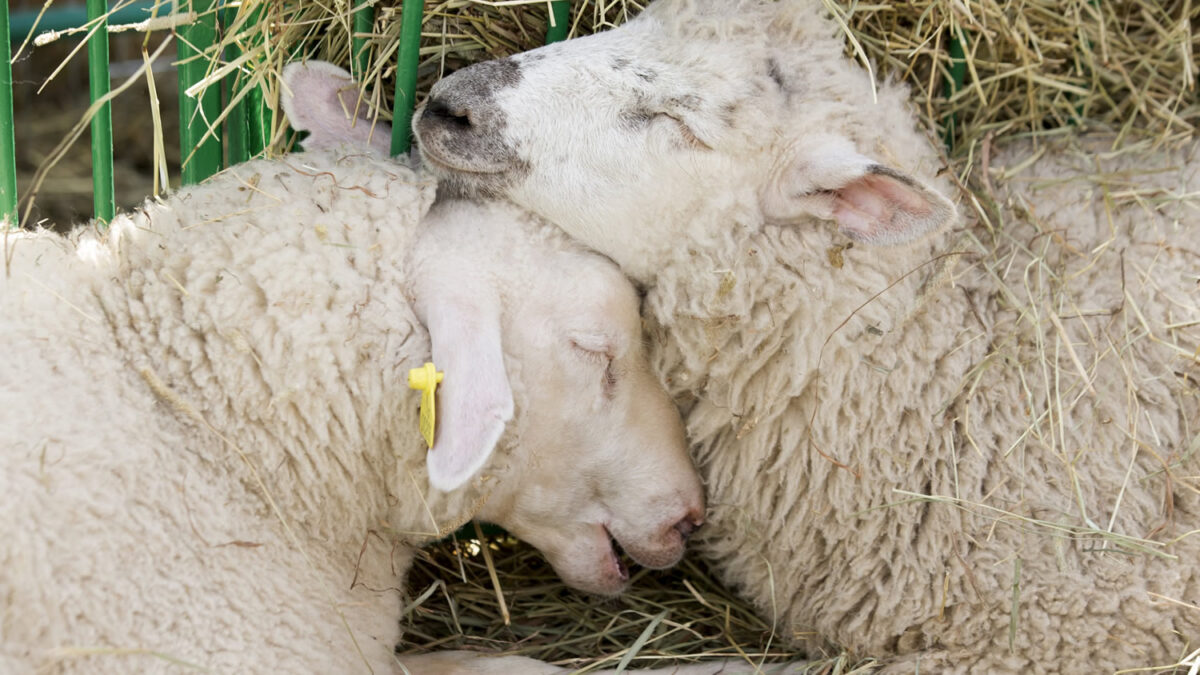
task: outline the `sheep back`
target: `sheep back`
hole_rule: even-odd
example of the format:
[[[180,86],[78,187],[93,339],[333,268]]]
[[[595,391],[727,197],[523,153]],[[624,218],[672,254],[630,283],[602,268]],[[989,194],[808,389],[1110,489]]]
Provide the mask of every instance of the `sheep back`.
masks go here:
[[[864,655],[889,656],[898,673],[919,666],[945,672],[1086,672],[1177,660],[1200,629],[1194,607],[1200,588],[1193,566],[1200,515],[1189,477],[1196,474],[1197,362],[1195,211],[1199,163],[1195,144],[1174,153],[1097,154],[1103,138],[1043,147],[1016,146],[979,170],[995,187],[985,218],[971,227],[898,251],[859,247],[834,252],[822,233],[770,227],[731,248],[711,279],[669,269],[648,296],[660,367],[690,409],[687,422],[710,493],[710,521],[700,547],[788,636],[821,647],[821,635]],[[907,269],[876,279],[899,259]]]
[[[399,632],[399,575],[407,568],[411,544],[436,536],[421,506],[421,452],[398,458],[393,445],[418,440],[416,409],[383,394],[402,388],[403,374],[429,355],[428,339],[410,310],[402,265],[433,195],[433,184],[392,163],[334,153],[313,153],[249,163],[116,219],[105,232],[94,226],[62,236],[47,232],[9,236],[5,281],[0,289],[0,330],[7,354],[0,364],[0,579],[0,670],[17,673],[40,667],[55,672],[173,672],[183,663],[236,672],[251,664],[277,663],[281,670],[347,672],[388,661]],[[424,527],[398,533],[414,519],[394,520],[402,512],[422,514]]]

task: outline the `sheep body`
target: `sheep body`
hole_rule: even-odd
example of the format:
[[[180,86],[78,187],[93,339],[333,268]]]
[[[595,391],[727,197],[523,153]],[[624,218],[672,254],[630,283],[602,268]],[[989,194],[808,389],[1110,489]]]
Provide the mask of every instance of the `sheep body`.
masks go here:
[[[610,517],[613,536],[664,565],[677,559],[683,543],[673,526],[685,510],[699,511],[699,487],[672,415],[637,421],[623,409],[670,410],[668,398],[650,381],[640,348],[634,291],[610,263],[573,245],[559,232],[503,204],[447,204],[430,210],[434,184],[396,163],[335,150],[250,162],[114,221],[108,231],[8,235],[6,273],[0,292],[0,331],[7,354],[0,366],[0,669],[4,672],[179,672],[195,666],[218,672],[394,672],[403,582],[415,546],[448,533],[476,514],[525,534],[583,587],[613,593],[625,585],[604,527],[588,518]],[[417,395],[405,386],[407,372],[437,353],[501,351],[499,342],[463,350],[489,331],[489,312],[497,313],[515,417],[481,476],[452,491],[433,490],[418,429]],[[472,422],[454,418],[452,401],[488,388],[483,367],[471,360],[447,368],[436,452],[447,452],[443,440]],[[626,376],[619,392],[602,394],[605,375],[566,340],[577,330],[602,341]],[[448,307],[471,318],[472,331],[443,331]],[[630,474],[626,451],[654,469],[645,479]],[[486,288],[496,291],[495,303],[473,304]],[[601,398],[614,410],[590,409]]]
[[[990,226],[954,227],[937,193],[953,194],[931,140],[916,128],[902,86],[878,85],[843,55],[840,36],[819,2],[659,2],[634,21],[606,34],[513,58],[504,81],[487,84],[469,68],[440,82],[415,124],[427,163],[453,190],[507,195],[613,259],[648,288],[644,305],[657,366],[686,414],[688,431],[709,492],[710,514],[700,551],[789,636],[820,649],[828,640],[882,660],[897,672],[1093,672],[1179,660],[1197,645],[1200,580],[1194,569],[1200,513],[1195,494],[1197,428],[1195,202],[1200,164],[1194,144],[1174,154],[1108,155],[1061,148],[1004,180]],[[474,114],[477,107],[490,113],[465,126],[445,113]],[[1081,176],[1108,176],[1090,186]]]
[[[3,395],[5,535],[1,545],[5,652],[17,673],[54,663],[64,672],[105,668],[167,671],[178,661],[230,672],[257,662],[295,671],[301,663],[349,673],[368,662],[385,662],[398,635],[399,596],[386,554],[364,555],[364,580],[345,591],[365,534],[385,521],[393,498],[417,501],[417,492],[388,491],[405,469],[421,477],[419,455],[398,466],[380,434],[410,436],[417,420],[410,405],[384,406],[385,381],[419,365],[430,346],[391,271],[402,268],[392,256],[408,250],[433,189],[405,170],[362,161],[342,166],[316,155],[277,163],[256,162],[115,221],[107,235],[81,229],[68,240],[50,233],[8,238],[12,257],[0,299],[7,356],[0,368]],[[265,487],[292,530],[280,533],[260,490]],[[393,369],[364,367],[388,353],[400,356]],[[242,455],[255,466],[261,485],[240,466]],[[256,633],[238,634],[238,621],[254,621]],[[195,596],[196,589],[223,588],[220,597]],[[280,217],[312,226],[280,229]],[[409,555],[403,547],[395,565],[406,568]],[[347,340],[347,321],[355,322],[355,340]],[[428,532],[430,524],[409,522],[410,529]],[[357,649],[339,616],[355,630]],[[340,244],[356,252],[331,256]],[[294,200],[278,209],[277,194]],[[350,186],[386,197],[374,200]]]
[[[1200,589],[1190,563],[1200,552],[1190,533],[1200,521],[1200,504],[1187,484],[1200,414],[1195,385],[1196,327],[1166,328],[1194,316],[1195,252],[1188,250],[1195,204],[1114,204],[1104,197],[1113,184],[1087,185],[1087,154],[1051,154],[1001,183],[1000,230],[975,229],[942,250],[968,252],[950,273],[954,281],[923,301],[908,287],[909,300],[867,320],[851,306],[817,324],[809,312],[789,313],[776,294],[742,305],[721,302],[719,315],[732,318],[719,327],[652,290],[647,302],[665,344],[657,364],[676,381],[717,380],[718,396],[701,398],[687,419],[712,503],[709,530],[698,547],[768,614],[774,606],[793,635],[816,634],[869,655],[895,655],[895,672],[1094,672],[1177,660],[1193,649],[1200,625],[1194,612],[1168,599],[1191,603]],[[1194,147],[1148,167],[1144,155],[1100,169],[1128,189],[1166,195],[1194,194],[1198,185]],[[738,282],[759,288],[811,288],[789,270],[788,260],[817,261],[832,241],[799,248],[787,233],[767,228],[751,247],[775,260],[754,270],[738,269]],[[747,349],[736,340],[765,300],[779,323]],[[881,253],[858,248],[845,252],[845,266],[824,268],[832,284]],[[756,345],[786,345],[795,333],[812,339],[808,371],[785,352]],[[716,377],[691,365],[719,347],[721,362],[744,362]],[[1027,158],[1015,150],[995,161],[1012,166]],[[865,290],[850,298],[857,304],[872,296]],[[1149,168],[1149,177],[1123,182]]]

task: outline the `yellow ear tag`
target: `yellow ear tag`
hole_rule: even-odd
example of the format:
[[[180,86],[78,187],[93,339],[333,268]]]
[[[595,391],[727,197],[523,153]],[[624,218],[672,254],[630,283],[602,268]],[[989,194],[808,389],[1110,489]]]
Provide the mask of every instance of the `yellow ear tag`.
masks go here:
[[[422,367],[409,370],[408,380],[409,388],[422,391],[420,404],[419,423],[420,432],[426,441],[429,448],[433,448],[436,418],[435,403],[436,386],[444,380],[444,373],[438,372],[432,362],[426,362]]]

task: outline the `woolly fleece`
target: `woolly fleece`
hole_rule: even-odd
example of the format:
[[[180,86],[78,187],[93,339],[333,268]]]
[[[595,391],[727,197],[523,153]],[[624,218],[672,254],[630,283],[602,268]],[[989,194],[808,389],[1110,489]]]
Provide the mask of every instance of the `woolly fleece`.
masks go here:
[[[653,560],[673,562],[683,550],[675,511],[699,510],[700,491],[669,401],[649,376],[640,345],[635,295],[611,263],[568,242],[560,232],[501,204],[431,207],[433,182],[392,162],[333,150],[251,162],[117,219],[106,232],[81,227],[66,238],[49,232],[7,235],[0,299],[0,514],[0,673],[249,672],[336,673],[395,671],[403,581],[416,546],[451,532],[475,514],[543,537],[585,583],[609,574],[613,589],[623,585],[607,532],[599,525],[569,520],[579,511],[613,514],[615,536]],[[464,292],[468,278],[504,280],[501,331],[514,353],[505,355],[515,417],[480,476],[450,493],[431,489],[417,417],[418,394],[407,389],[407,372],[429,358],[431,343],[413,308],[434,306],[411,270],[452,263],[469,268],[450,291]],[[628,382],[604,396],[605,372],[558,336],[560,315],[623,341]],[[574,371],[594,381],[595,398],[624,405],[579,416],[570,405],[592,405]],[[652,490],[624,477],[635,467],[651,466]],[[550,367],[571,388],[563,393],[541,379]],[[446,227],[446,210],[459,229],[426,238],[426,227]],[[553,434],[553,448],[531,441],[540,434]],[[593,557],[579,553],[596,540],[603,544]],[[636,452],[637,462],[615,461],[626,450]],[[555,278],[554,293],[537,284]],[[589,434],[592,418],[606,426]]]
[[[788,636],[819,651],[832,642],[887,664],[887,672],[1092,673],[1177,661],[1200,645],[1198,447],[1196,195],[1200,187],[1197,144],[1173,153],[1106,154],[1105,139],[1080,141],[1088,151],[1015,149],[990,165],[1014,167],[998,186],[991,221],[941,230],[902,246],[853,245],[855,218],[832,225],[835,164],[861,169],[860,154],[915,185],[955,196],[936,143],[917,127],[902,86],[878,83],[844,54],[842,35],[820,1],[659,1],[622,28],[514,57],[522,77],[489,93],[466,69],[441,82],[433,93],[447,104],[490,103],[513,169],[481,178],[452,168],[473,158],[453,156],[445,124],[425,126],[436,147],[429,165],[456,188],[488,193],[497,189],[613,259],[648,290],[643,306],[657,366],[683,410],[711,506],[698,548]]]

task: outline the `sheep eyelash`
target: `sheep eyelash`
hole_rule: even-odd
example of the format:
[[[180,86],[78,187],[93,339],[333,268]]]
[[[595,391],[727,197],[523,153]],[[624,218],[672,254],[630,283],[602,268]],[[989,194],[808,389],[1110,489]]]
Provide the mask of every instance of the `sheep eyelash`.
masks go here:
[[[685,144],[695,149],[710,150],[714,149],[698,137],[687,123],[679,117],[667,112],[658,112],[654,116],[665,118],[670,120],[674,123],[681,135]]]
[[[604,365],[604,379],[603,383],[605,396],[611,398],[615,389],[618,379],[618,377],[614,369],[614,358],[611,354],[588,349],[573,341],[570,344],[575,348],[582,358],[596,365]]]

